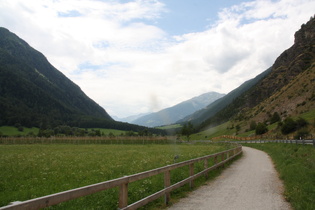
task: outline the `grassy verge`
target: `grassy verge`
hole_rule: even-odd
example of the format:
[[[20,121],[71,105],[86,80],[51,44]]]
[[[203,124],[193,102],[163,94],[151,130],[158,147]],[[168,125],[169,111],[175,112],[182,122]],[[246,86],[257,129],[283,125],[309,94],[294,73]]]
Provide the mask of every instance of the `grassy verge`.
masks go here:
[[[291,203],[294,209],[299,210],[315,209],[315,147],[308,145],[304,145],[278,144],[269,143],[267,144],[249,144],[245,146],[253,147],[262,150],[268,153],[271,157],[275,164],[275,166],[280,175],[280,177],[283,181],[285,186],[285,196],[287,200]]]
[[[182,161],[215,153],[230,148],[226,145],[222,144],[201,145],[151,145],[80,145],[58,144],[45,145],[39,144],[32,145],[0,145],[0,169],[1,173],[0,186],[0,206],[4,206],[13,201],[21,201],[96,183],[156,168],[166,165],[174,163],[174,156],[179,155],[177,162]],[[116,209],[118,198],[118,188],[108,190],[51,207],[53,209],[80,209],[83,207],[86,209]],[[163,189],[163,174],[129,184],[129,204],[158,191]],[[188,177],[188,168],[183,168],[172,171],[171,178],[173,183]],[[182,192],[190,189],[186,186],[176,191],[172,192],[172,199],[182,195]],[[150,208],[158,206],[163,206],[163,200],[161,199],[149,205]],[[195,164],[195,173],[203,169],[203,163]]]

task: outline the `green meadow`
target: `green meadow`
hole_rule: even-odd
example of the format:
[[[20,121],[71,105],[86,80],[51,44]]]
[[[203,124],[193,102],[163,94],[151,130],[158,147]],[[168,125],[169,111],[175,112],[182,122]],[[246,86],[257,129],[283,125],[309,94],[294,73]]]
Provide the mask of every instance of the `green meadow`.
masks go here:
[[[186,160],[211,154],[227,149],[231,146],[223,144],[201,144],[189,145],[169,144],[159,145],[155,144],[135,145],[120,145],[116,144],[108,145],[101,144],[97,145],[93,144],[84,145],[62,144],[52,144],[48,145],[44,144],[22,144],[18,145],[0,145],[0,169],[1,173],[0,186],[0,206],[4,206],[13,201],[22,201],[39,197],[55,193],[125,176],[175,163],[174,156],[178,155],[177,163]],[[80,209],[83,205],[85,209],[117,209],[118,195],[118,187],[54,206],[49,208],[56,209]],[[132,203],[157,191],[163,188],[163,175],[159,175],[129,184],[129,203]],[[183,168],[172,171],[171,176],[172,183],[188,177],[188,168]],[[189,187],[185,186],[173,192],[171,197],[182,196],[183,191],[189,191]],[[161,199],[148,205],[149,207],[163,206],[163,200]],[[203,169],[203,163],[197,164],[195,170],[197,172]]]
[[[22,136],[31,135],[33,136],[38,134],[39,129],[34,127],[32,128],[20,127],[23,129],[19,130],[17,127],[9,126],[1,126],[0,129],[0,136],[4,135],[7,136]]]

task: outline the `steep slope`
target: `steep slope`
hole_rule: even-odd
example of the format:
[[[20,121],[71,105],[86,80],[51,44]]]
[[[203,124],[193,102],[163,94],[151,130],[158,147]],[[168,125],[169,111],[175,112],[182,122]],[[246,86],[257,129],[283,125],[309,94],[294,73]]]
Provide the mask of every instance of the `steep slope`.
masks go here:
[[[267,120],[270,114],[277,112],[283,118],[300,114],[311,110],[315,108],[315,90],[314,86],[315,82],[315,20],[313,17],[307,24],[303,24],[300,30],[295,35],[295,41],[294,45],[279,56],[275,62],[274,67],[273,65],[274,70],[271,75],[262,81],[261,88],[266,88],[265,83],[278,83],[278,86],[273,85],[268,89],[273,88],[275,91],[268,90],[266,94],[271,93],[270,96],[261,101],[252,109],[246,112],[245,118],[253,118],[253,120],[262,121]],[[257,94],[258,90],[256,89],[250,94]]]
[[[169,108],[164,109],[158,112],[152,113],[148,115],[141,117],[134,121],[132,121],[132,123],[145,126],[154,127],[156,126],[172,124],[190,114],[200,109],[202,109],[209,104],[225,95],[223,94],[222,94],[214,92],[209,92],[193,98],[189,100],[183,102]]]
[[[254,78],[245,82],[240,86],[229,93],[223,97],[210,104],[206,107],[203,109],[196,112],[191,115],[188,116],[177,122],[179,123],[183,123],[187,121],[189,121],[196,125],[203,123],[203,122],[217,114],[218,112],[222,110],[230,104],[238,97],[251,88],[256,84],[263,78],[270,73],[271,69],[268,69],[262,73]]]
[[[283,52],[276,60],[271,69],[271,72],[263,78],[255,85],[235,99],[235,100],[223,109],[204,121],[203,122],[200,127],[212,126],[229,120],[230,119],[247,120],[256,118],[260,113],[260,118],[264,119],[269,115],[277,110],[282,113],[292,114],[300,103],[305,104],[308,97],[309,104],[310,103],[308,107],[311,108],[313,103],[314,86],[313,82],[315,78],[311,76],[314,69],[315,53],[315,21],[313,17],[307,24],[302,25],[300,30],[295,33],[295,41],[292,47]],[[273,104],[273,108],[266,111],[265,107],[271,106],[269,105]],[[280,95],[287,95],[288,100],[284,100]],[[299,83],[303,80],[307,81],[303,84]],[[293,84],[298,84],[292,90]],[[255,112],[250,110],[255,107],[256,107]],[[295,100],[293,100],[293,95],[296,95]],[[282,98],[282,100],[274,100]],[[265,106],[263,104],[265,100]]]
[[[89,118],[95,118],[109,121],[113,121],[106,111],[83,93],[80,88],[50,64],[46,58],[42,54],[31,47],[24,41],[11,32],[4,28],[0,28],[0,121],[0,125],[13,125],[17,123],[27,126],[35,126],[39,127],[43,124],[53,125],[60,124],[74,124],[79,125],[80,121],[85,121]]]

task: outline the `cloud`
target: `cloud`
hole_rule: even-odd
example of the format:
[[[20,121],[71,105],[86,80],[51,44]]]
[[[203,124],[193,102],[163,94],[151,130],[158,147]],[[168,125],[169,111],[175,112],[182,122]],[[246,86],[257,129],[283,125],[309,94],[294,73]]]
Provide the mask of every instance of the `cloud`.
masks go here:
[[[172,37],[159,26],[159,21],[167,11],[167,5],[155,0],[115,1],[81,0],[64,0],[60,1],[48,0],[41,1],[3,0],[0,3],[0,25],[6,27],[28,42],[32,46],[45,54],[50,62],[72,80],[79,85],[86,94],[106,109],[110,114],[124,116],[162,109],[209,91],[215,91],[227,93],[245,81],[254,77],[272,65],[278,55],[293,44],[294,32],[314,14],[315,2],[310,0],[280,0],[276,1],[268,0],[260,0],[245,2],[219,11],[217,20],[209,25],[206,30]]]

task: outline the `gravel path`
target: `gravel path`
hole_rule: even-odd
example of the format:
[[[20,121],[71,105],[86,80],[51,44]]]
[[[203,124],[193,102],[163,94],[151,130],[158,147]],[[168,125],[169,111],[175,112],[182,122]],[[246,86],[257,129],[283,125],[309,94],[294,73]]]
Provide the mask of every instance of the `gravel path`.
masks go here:
[[[246,147],[243,147],[243,157],[236,161],[228,168],[224,170],[222,174],[213,181],[208,182],[207,184],[190,193],[187,197],[182,199],[177,203],[173,205],[168,209],[173,210],[206,210],[210,209],[229,210],[227,209],[236,210],[285,210],[292,209],[289,203],[284,200],[283,193],[283,186],[281,182],[270,158],[267,154],[259,150]]]

